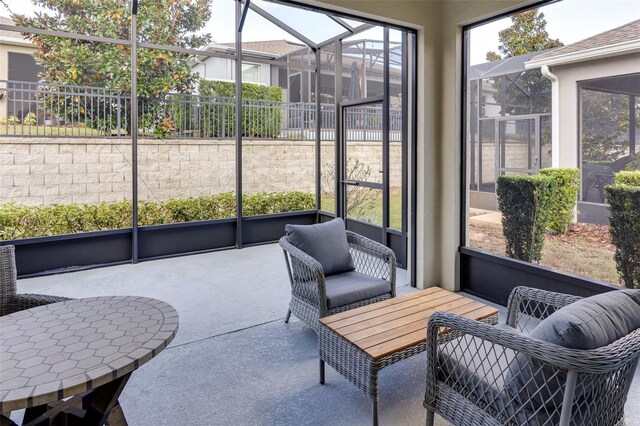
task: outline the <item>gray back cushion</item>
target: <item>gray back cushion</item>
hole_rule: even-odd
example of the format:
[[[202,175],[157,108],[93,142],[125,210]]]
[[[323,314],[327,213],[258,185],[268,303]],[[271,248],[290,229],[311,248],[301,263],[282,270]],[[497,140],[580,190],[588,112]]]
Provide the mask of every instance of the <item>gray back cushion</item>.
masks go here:
[[[625,289],[613,291],[582,299],[558,310],[537,325],[529,336],[568,348],[589,350],[609,345],[640,327],[640,290]],[[519,404],[522,415],[531,415],[536,418],[544,417],[547,411],[559,414],[553,408],[561,407],[566,373],[523,354],[518,353],[505,378],[507,396],[511,403]],[[575,404],[585,403],[584,407],[588,407],[587,401],[604,388],[598,380],[585,381],[580,376],[575,396]],[[546,406],[550,410],[539,410],[540,406]],[[581,416],[586,413],[574,413],[574,417]],[[539,424],[531,420],[530,424]]]
[[[583,299],[562,308],[551,315],[540,323],[531,333],[532,337],[572,349],[593,349],[610,344],[640,327],[640,290],[627,289],[608,292]]]
[[[315,259],[322,265],[324,272],[327,276],[344,272],[352,271],[355,269],[348,245],[344,222],[341,218],[337,218],[328,222],[311,225],[296,225],[286,224],[285,231],[289,242]]]

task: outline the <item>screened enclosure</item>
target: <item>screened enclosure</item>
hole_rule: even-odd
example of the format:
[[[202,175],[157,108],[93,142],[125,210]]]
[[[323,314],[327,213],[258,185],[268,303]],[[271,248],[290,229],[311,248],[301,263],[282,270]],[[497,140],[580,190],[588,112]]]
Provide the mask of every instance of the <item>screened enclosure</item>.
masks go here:
[[[580,198],[582,202],[602,204],[606,203],[604,191],[604,187],[614,182],[614,174],[623,170],[640,170],[640,149],[636,141],[640,132],[640,73],[588,80],[580,83],[580,93],[579,108],[581,116],[580,124],[582,189]]]
[[[4,163],[0,173],[0,244],[16,244],[19,274],[25,276],[58,270],[151,259],[276,241],[283,234],[285,223],[313,224],[337,216],[345,218],[347,227],[393,248],[402,267],[411,267],[412,198],[415,109],[415,31],[375,22],[267,1],[202,0],[177,3],[158,1],[136,3],[96,3],[79,18],[72,6],[57,8],[39,0],[32,9],[17,6],[0,20],[0,54],[7,69],[0,72],[0,154]],[[38,19],[40,12],[50,18]]]
[[[525,70],[524,63],[536,54],[527,54],[472,66],[469,70],[469,155],[469,186],[471,207],[492,210],[496,210],[496,201],[495,194],[497,177],[503,175],[535,174],[542,168],[551,167],[551,82],[542,75],[539,69]]]

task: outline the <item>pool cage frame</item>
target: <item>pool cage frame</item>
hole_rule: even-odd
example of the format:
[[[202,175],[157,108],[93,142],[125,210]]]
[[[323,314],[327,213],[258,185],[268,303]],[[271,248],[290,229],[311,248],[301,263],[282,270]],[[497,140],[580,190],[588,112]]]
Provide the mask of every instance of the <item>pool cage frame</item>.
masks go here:
[[[236,217],[232,218],[139,227],[138,220],[138,102],[131,102],[132,228],[109,230],[4,241],[0,241],[0,245],[15,244],[19,276],[26,277],[120,264],[262,244],[275,241],[282,235],[286,223],[309,224],[326,221],[336,216],[345,217],[345,168],[343,163],[342,74],[342,40],[378,26],[384,30],[383,75],[384,94],[376,98],[383,105],[382,120],[383,166],[386,170],[382,184],[383,216],[382,227],[352,219],[347,219],[347,227],[394,249],[400,265],[409,269],[410,283],[416,285],[416,246],[414,237],[416,226],[416,150],[417,112],[415,98],[417,91],[416,70],[417,34],[413,29],[337,12],[289,0],[271,2],[322,13],[342,27],[345,31],[318,44],[249,0],[235,0],[235,48],[233,53],[195,49],[142,42],[138,41],[137,20],[138,0],[131,0],[130,40],[126,40],[11,25],[0,24],[0,30],[37,34],[131,47],[131,99],[138,99],[136,65],[138,48],[156,49],[197,56],[223,58],[235,61],[235,112],[242,111],[242,67],[237,65],[243,63],[242,33],[249,9],[304,43],[315,57],[315,64],[285,62],[251,55],[251,62],[290,67],[315,73],[315,102],[316,114],[321,108],[320,90],[322,63],[321,53],[323,48],[334,44],[336,53],[334,62],[335,98],[335,215],[321,209],[321,120],[315,119],[315,210],[255,216],[242,216],[243,171],[242,148],[242,114],[236,113],[235,152],[235,175]],[[389,28],[402,31],[401,53],[402,117],[402,229],[389,229],[389,79]],[[350,18],[367,22],[355,27],[345,20]]]

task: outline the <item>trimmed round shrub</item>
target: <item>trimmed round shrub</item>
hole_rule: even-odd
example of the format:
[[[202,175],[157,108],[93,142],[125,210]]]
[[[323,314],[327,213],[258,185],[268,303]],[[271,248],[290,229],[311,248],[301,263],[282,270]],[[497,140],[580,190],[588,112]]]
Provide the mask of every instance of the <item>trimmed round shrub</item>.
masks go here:
[[[621,171],[615,174],[615,184],[624,184],[626,185],[640,187],[640,170],[634,170],[632,171]]]
[[[547,227],[548,231],[557,234],[562,234],[566,232],[573,218],[573,213],[577,202],[580,180],[580,172],[578,168],[548,168],[540,170],[540,175],[552,177],[553,183],[548,208],[548,223]]]
[[[553,190],[553,180],[550,176],[536,175],[534,176],[499,176],[497,180],[497,195],[499,207],[502,214],[503,233],[506,240],[506,254],[510,257],[528,262],[539,262],[544,242],[550,196]]]
[[[616,267],[622,284],[629,288],[640,288],[640,172],[635,172],[635,175],[629,174],[634,172],[618,172],[615,177],[615,184],[606,186],[605,189],[606,199],[610,206],[609,217],[611,238],[616,247],[614,258],[616,262]],[[636,183],[636,185],[631,185],[626,182]]]

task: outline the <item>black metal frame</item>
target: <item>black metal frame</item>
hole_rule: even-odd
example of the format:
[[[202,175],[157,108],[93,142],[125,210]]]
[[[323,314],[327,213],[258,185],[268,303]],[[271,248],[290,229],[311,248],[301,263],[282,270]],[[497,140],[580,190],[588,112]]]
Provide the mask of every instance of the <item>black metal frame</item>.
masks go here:
[[[467,132],[468,128],[467,117],[467,80],[469,41],[469,32],[472,28],[527,10],[555,2],[560,0],[542,0],[535,3],[517,8],[477,22],[463,26],[462,64],[461,77],[462,97],[460,142],[461,146],[460,191],[461,203],[460,216],[459,267],[461,290],[506,306],[508,296],[514,287],[521,285],[583,296],[588,296],[620,288],[610,284],[558,271],[473,248],[467,247],[467,212],[468,208],[467,155]]]
[[[251,217],[242,217],[242,132],[236,132],[236,218],[151,226],[138,226],[138,164],[137,103],[132,101],[132,152],[132,228],[8,241],[1,241],[0,245],[12,244],[16,246],[19,276],[33,276],[121,263],[141,261],[257,244],[275,241],[283,234],[284,223],[315,223],[327,216],[320,211],[320,171],[321,163],[320,120],[316,120],[316,159],[315,166],[316,210]],[[389,163],[389,27],[404,31],[403,42],[403,107],[407,107],[409,90],[408,47],[406,42],[409,34],[413,39],[412,51],[411,92],[416,93],[416,30],[371,19],[354,28],[340,17],[364,20],[360,17],[287,0],[278,3],[323,13],[347,30],[343,33],[317,44],[248,0],[235,0],[236,48],[233,54],[207,51],[139,42],[137,31],[137,12],[138,0],[132,0],[130,40],[123,40],[6,25],[0,25],[0,29],[131,46],[131,98],[137,100],[137,48],[159,49],[210,57],[222,57],[236,61],[236,111],[242,110],[242,33],[248,10],[252,10],[306,44],[315,53],[316,88],[320,87],[320,48],[335,42],[336,52],[341,52],[342,40],[377,25],[384,27],[384,94],[380,101],[383,105],[383,144],[387,149],[383,161],[387,172]],[[416,109],[414,100],[412,107],[413,128],[409,132],[407,116],[403,114],[403,168],[402,183],[406,189],[410,174],[413,183],[409,197],[411,201],[411,232],[415,232],[415,187]],[[399,251],[400,264],[406,265],[407,213],[406,196],[402,206],[403,214],[402,232],[388,229],[389,215],[389,181],[388,171],[383,179],[383,231],[378,241],[401,248],[398,237],[405,239],[404,250]],[[336,162],[341,161],[339,141],[342,124],[340,109],[336,107]],[[338,216],[344,214],[340,192],[341,179],[336,178],[336,199]],[[412,284],[415,285],[415,238],[412,239]],[[335,75],[342,76],[341,55],[336,54]],[[242,128],[242,114],[236,114],[236,129]],[[341,94],[342,78],[336,78],[336,93]],[[407,170],[408,151],[412,153],[411,171]],[[257,62],[281,64],[283,63],[265,59]],[[316,109],[320,108],[320,96],[316,96]],[[361,223],[356,227],[364,227],[372,225]],[[104,241],[110,242],[101,246]]]

